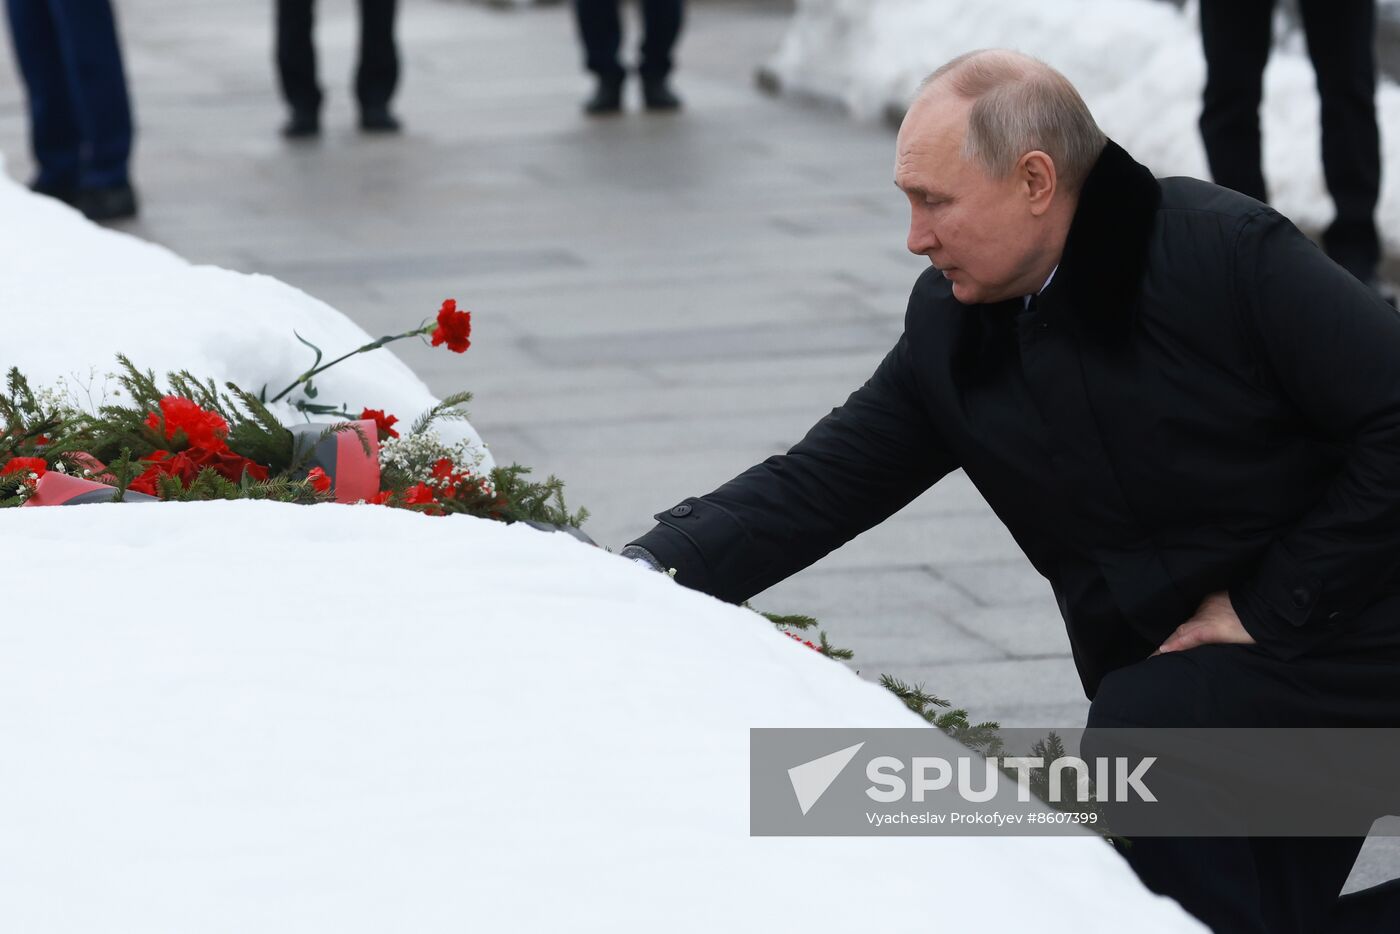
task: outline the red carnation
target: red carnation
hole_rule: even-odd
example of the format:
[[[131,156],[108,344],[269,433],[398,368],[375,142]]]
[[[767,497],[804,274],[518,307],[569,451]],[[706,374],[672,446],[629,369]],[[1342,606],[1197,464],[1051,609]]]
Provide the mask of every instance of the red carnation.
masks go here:
[[[399,433],[391,427],[398,421],[397,417],[390,415],[381,410],[365,409],[360,413],[359,420],[374,420],[377,431],[381,437],[399,438]]]
[[[193,448],[173,454],[166,450],[158,450],[143,458],[150,466],[128,486],[132,490],[150,495],[158,495],[156,479],[163,475],[176,477],[184,488],[188,488],[205,468],[211,469],[231,482],[240,482],[245,474],[253,481],[266,481],[270,475],[267,468],[226,449],[219,450]]]
[[[317,492],[324,493],[330,490],[332,483],[331,479],[324,471],[321,467],[314,467],[309,471],[307,479],[309,480],[312,486]]]
[[[423,483],[418,483],[406,491],[404,502],[408,505],[422,505],[434,503],[434,495],[432,489]]]
[[[156,431],[162,431],[166,440],[174,440],[177,432],[183,432],[190,447],[210,451],[222,451],[228,449],[225,440],[229,429],[227,422],[215,412],[207,411],[191,400],[173,396],[165,396],[160,401],[161,414],[148,413],[145,420],[146,425]]]
[[[27,480],[27,474],[34,473],[41,477],[47,472],[47,466],[45,460],[41,458],[29,457],[12,457],[0,470],[0,476],[7,476],[21,473]]]
[[[431,336],[431,346],[437,346],[445,342],[449,350],[455,353],[463,353],[470,347],[471,320],[469,311],[459,313],[454,299],[448,299],[443,302],[437,316],[437,326]]]

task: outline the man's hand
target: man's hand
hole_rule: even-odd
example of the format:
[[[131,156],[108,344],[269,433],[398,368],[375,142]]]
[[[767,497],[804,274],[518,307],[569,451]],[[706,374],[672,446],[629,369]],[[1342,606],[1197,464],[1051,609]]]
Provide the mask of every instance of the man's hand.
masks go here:
[[[1203,644],[1255,644],[1254,640],[1245,629],[1235,612],[1227,593],[1221,592],[1207,596],[1190,619],[1177,628],[1153,655],[1189,649]]]

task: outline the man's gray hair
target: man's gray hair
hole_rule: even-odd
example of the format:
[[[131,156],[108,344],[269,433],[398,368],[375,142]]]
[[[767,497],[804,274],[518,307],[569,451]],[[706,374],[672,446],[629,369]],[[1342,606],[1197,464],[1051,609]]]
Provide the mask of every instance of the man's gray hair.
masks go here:
[[[956,95],[973,101],[964,144],[964,155],[980,163],[993,177],[1006,178],[1025,153],[1040,149],[1052,158],[1060,181],[1071,191],[1079,191],[1107,141],[1075,87],[1058,71],[1038,59],[1010,50],[993,49],[967,52],[941,66],[920,84],[920,94],[936,83],[945,83]]]

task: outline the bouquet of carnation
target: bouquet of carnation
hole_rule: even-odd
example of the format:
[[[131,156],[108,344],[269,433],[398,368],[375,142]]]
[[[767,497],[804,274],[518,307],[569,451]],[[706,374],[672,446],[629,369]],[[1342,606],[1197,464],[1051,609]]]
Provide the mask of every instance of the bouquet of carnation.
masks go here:
[[[315,376],[346,359],[413,336],[462,354],[470,347],[471,316],[449,298],[432,320],[402,333],[383,337],[323,364],[321,350],[297,334],[316,354],[311,367],[269,399],[265,388],[256,395],[232,383],[201,381],[185,370],[167,375],[164,385],[120,355],[116,400],[86,410],[58,392],[34,390],[16,368],[8,373],[0,407],[0,507],[223,499],[262,499],[298,503],[362,503],[409,509],[432,515],[458,514],[578,529],[587,512],[570,513],[563,502],[562,483],[552,476],[541,483],[527,480],[529,469],[518,464],[482,471],[480,454],[465,442],[446,444],[433,426],[441,420],[465,419],[470,393],[455,393],[417,418],[404,434],[395,428],[400,419],[379,409],[352,410],[316,402]],[[292,407],[307,415],[332,416],[334,421],[285,427],[267,406],[298,392]]]

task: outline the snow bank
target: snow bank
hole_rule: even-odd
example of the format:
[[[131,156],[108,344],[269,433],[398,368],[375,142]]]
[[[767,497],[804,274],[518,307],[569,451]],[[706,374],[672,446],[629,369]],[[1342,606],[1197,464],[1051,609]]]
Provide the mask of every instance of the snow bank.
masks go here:
[[[371,506],[292,506],[245,502],[10,509],[1,518],[9,585],[0,625],[0,879],[0,930],[35,932],[499,932],[915,929],[969,931],[992,919],[1033,918],[1038,931],[1202,931],[1173,902],[1150,895],[1099,839],[757,839],[748,837],[748,728],[755,726],[904,726],[919,723],[889,694],[776,632],[766,621],[567,537],[467,518],[437,519]]]
[[[785,89],[840,100],[859,116],[870,118],[890,108],[902,110],[923,78],[937,66],[963,52],[984,47],[1009,47],[1036,56],[1058,68],[1077,86],[1106,132],[1158,175],[1209,176],[1196,124],[1205,72],[1194,3],[1183,10],[1159,0],[925,0],[798,0],[797,15],[769,67]],[[1320,228],[1330,222],[1333,210],[1320,167],[1319,103],[1313,75],[1299,36],[1293,35],[1275,49],[1265,76],[1264,161],[1272,202],[1299,225]],[[1383,171],[1383,189],[1377,217],[1392,252],[1400,248],[1400,151],[1389,146]],[[1382,127],[1400,125],[1400,88],[1386,79],[1381,84],[1376,103]]]
[[[312,353],[294,339],[293,330],[320,346],[329,359],[372,340],[370,335],[331,306],[273,278],[190,264],[165,248],[93,224],[60,202],[34,195],[0,171],[0,254],[7,258],[0,280],[0,370],[18,366],[37,387],[63,379],[85,402],[88,384],[99,402],[105,375],[116,368],[115,355],[123,352],[140,367],[158,373],[187,368],[198,377],[232,381],[254,392],[266,385],[271,394],[288,384],[311,363]],[[409,367],[383,349],[345,362],[316,379],[321,402],[386,410],[407,423],[438,401]],[[448,440],[470,439],[483,452],[480,438],[466,422],[443,422],[438,430]],[[285,405],[278,412],[289,425],[305,418]],[[429,319],[438,309],[429,307],[422,316]],[[404,321],[405,331],[419,321]]]

